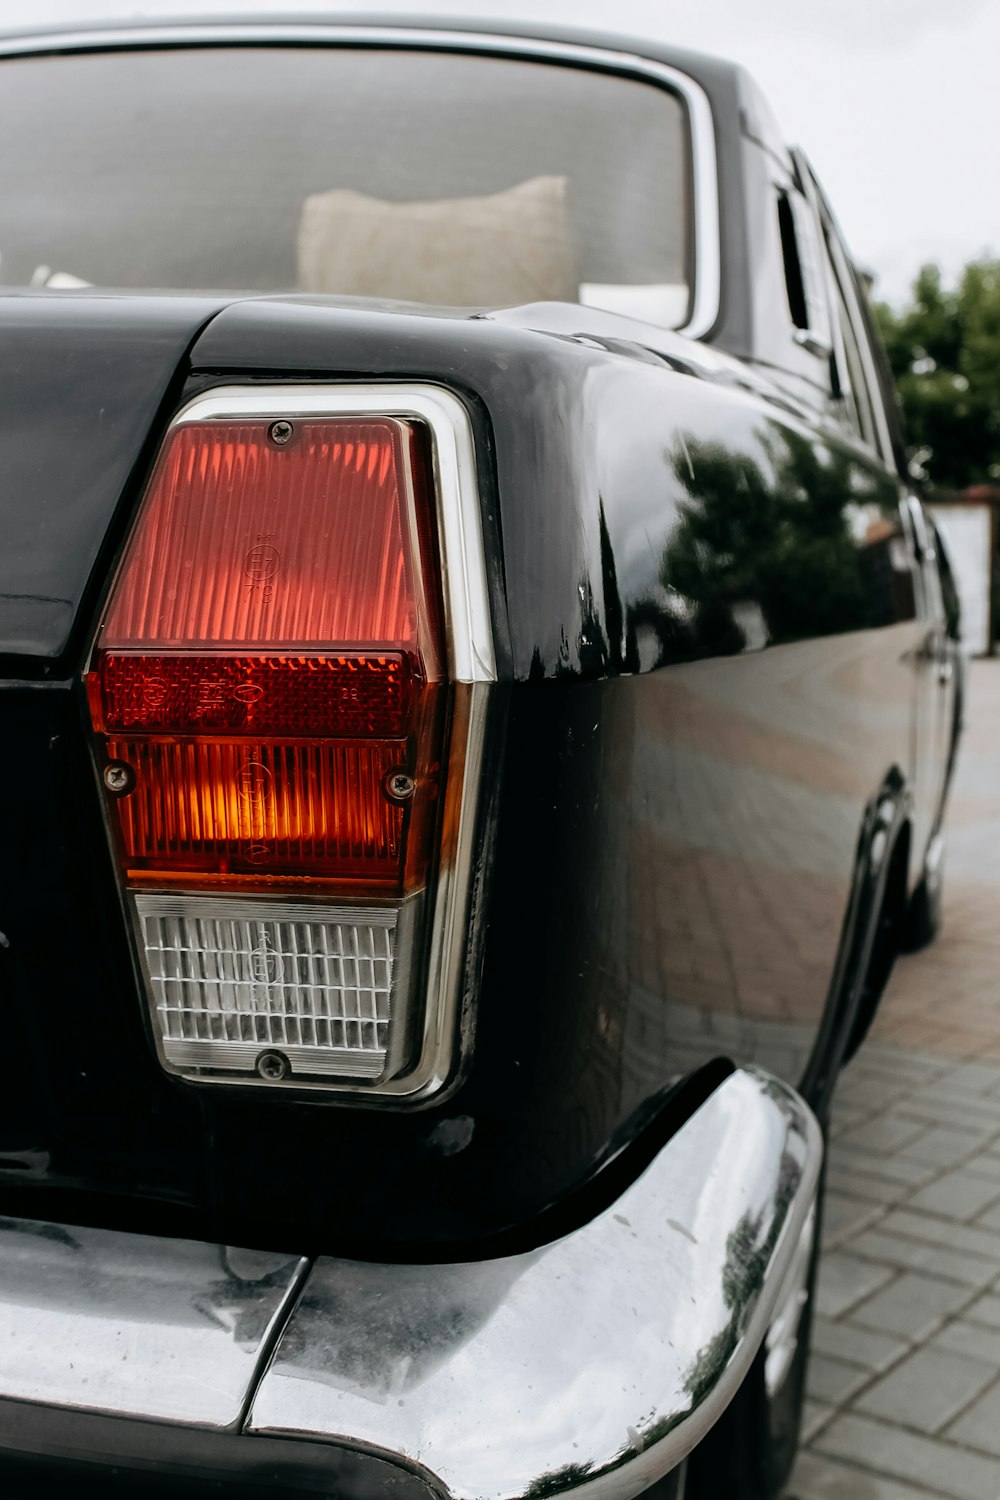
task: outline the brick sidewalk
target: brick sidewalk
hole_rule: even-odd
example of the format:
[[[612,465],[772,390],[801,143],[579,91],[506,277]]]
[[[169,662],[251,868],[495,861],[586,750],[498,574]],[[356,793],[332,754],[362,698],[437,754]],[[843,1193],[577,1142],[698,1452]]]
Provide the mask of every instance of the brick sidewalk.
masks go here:
[[[825,1231],[803,1452],[787,1493],[789,1500],[997,1500],[1000,1495],[1000,662],[972,663],[966,734],[950,808],[944,932],[932,949],[899,962],[872,1036],[842,1079],[837,1096],[829,1168]]]

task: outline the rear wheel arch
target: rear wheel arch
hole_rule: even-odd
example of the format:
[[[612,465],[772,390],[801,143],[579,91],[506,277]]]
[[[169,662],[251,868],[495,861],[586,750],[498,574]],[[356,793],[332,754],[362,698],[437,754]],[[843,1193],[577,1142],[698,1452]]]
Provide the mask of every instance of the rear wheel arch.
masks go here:
[[[835,968],[821,1025],[808,1063],[798,1089],[822,1121],[827,1116],[839,1069],[853,1056],[872,1023],[898,953],[903,949],[909,886],[912,835],[910,786],[898,766],[893,766],[866,807],[858,838],[854,870]]]
[[[850,1061],[860,1047],[875,1017],[898,955],[906,949],[909,909],[908,888],[912,838],[912,828],[908,818],[901,828],[888,856],[885,882],[875,919],[870,952],[860,985],[840,1065]]]
[[[898,953],[903,949],[907,921],[912,831],[909,788],[900,772],[891,772],[865,812],[839,954],[821,1032],[799,1090],[824,1126],[839,1069],[858,1049],[872,1022]],[[766,1342],[747,1377],[724,1416],[689,1460],[689,1490],[693,1500],[711,1500],[724,1494],[732,1500],[773,1500],[787,1480],[797,1449],[803,1406],[823,1208],[823,1176],[816,1193],[814,1233],[793,1355],[778,1391],[768,1389]]]

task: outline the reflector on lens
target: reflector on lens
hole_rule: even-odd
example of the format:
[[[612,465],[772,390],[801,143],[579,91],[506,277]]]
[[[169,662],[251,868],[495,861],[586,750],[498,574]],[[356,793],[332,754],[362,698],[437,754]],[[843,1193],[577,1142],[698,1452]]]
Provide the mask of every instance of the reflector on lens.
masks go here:
[[[94,675],[94,719],[107,731],[198,735],[211,733],[400,739],[408,732],[412,692],[410,660],[401,652],[277,655],[222,654],[213,652],[161,654],[102,652]]]

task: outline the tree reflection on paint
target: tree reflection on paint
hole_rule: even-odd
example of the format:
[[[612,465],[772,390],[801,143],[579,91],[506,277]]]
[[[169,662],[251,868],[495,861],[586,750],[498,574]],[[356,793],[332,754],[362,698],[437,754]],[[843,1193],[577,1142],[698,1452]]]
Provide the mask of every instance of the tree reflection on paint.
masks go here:
[[[912,611],[912,591],[902,599],[891,575],[900,570],[883,557],[898,531],[895,484],[855,461],[848,451],[821,447],[808,437],[786,429],[766,428],[759,433],[758,458],[689,436],[670,454],[675,473],[687,496],[679,505],[680,521],[662,554],[661,585],[688,602],[687,655],[729,654],[747,649],[746,611],[759,611],[762,645],[873,627]]]

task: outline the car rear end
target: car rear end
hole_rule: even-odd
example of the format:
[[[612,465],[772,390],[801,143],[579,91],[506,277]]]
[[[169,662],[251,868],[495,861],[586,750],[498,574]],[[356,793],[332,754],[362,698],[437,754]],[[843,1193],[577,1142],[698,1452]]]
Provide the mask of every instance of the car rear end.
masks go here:
[[[190,1485],[345,1495],[418,1490],[500,1500],[591,1486],[619,1497],[678,1480],[682,1460],[730,1400],[759,1345],[815,1195],[820,1152],[817,1124],[790,1088],[729,1061],[710,1037],[688,1053],[668,1035],[637,1061],[633,992],[601,955],[631,831],[615,812],[642,661],[624,642],[614,558],[632,558],[634,474],[663,464],[662,381],[692,381],[651,356],[490,316],[497,302],[582,301],[703,333],[719,311],[711,115],[702,86],[667,65],[543,44],[249,29],[237,34],[144,33],[9,43],[10,110],[37,113],[36,152],[5,167],[22,216],[3,265],[18,286],[1,298],[5,550],[0,562],[0,969],[8,1068],[0,1105],[0,1289],[10,1336],[0,1357],[0,1443],[5,1483],[156,1493]],[[370,286],[360,219],[412,250]],[[369,139],[358,122],[387,66],[404,102]],[[652,587],[660,553],[648,537],[621,594]],[[444,242],[457,313],[416,248]],[[253,151],[232,126],[256,97],[266,106]],[[507,235],[525,251],[498,264],[488,251]],[[593,104],[593,89],[622,102],[608,117]]]

